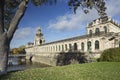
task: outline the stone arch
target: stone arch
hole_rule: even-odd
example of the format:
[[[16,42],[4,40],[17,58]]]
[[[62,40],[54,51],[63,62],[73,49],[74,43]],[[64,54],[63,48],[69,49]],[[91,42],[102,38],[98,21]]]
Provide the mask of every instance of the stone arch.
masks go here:
[[[77,47],[77,43],[74,43],[74,51],[77,51],[78,45]]]
[[[72,44],[69,44],[69,51],[72,51]]]
[[[55,46],[53,46],[53,53],[55,50]]]
[[[51,53],[52,51],[52,45],[51,47]]]
[[[84,42],[82,42],[81,45],[81,50],[84,51]]]
[[[40,39],[39,43],[42,44],[42,40]]]
[[[56,51],[58,51],[58,46],[56,44]]]
[[[97,39],[95,42],[95,49],[99,49],[99,41]]]
[[[62,45],[62,51],[64,51],[64,45]]]
[[[59,52],[61,50],[61,46],[59,44]]]
[[[65,50],[67,50],[67,44],[65,44]]]
[[[33,56],[30,56],[29,61],[32,62],[32,60]]]

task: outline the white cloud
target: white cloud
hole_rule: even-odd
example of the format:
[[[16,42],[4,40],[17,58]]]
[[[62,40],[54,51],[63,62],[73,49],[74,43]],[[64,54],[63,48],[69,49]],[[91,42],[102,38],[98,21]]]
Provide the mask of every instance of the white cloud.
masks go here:
[[[16,31],[14,35],[14,39],[27,39],[25,38],[29,37],[35,33],[36,29],[29,27],[23,27],[25,28],[20,28]],[[34,30],[34,31],[33,32],[33,30]]]
[[[49,25],[49,29],[50,28],[58,30],[68,30],[79,29],[86,26],[87,25],[83,25],[87,23],[85,22],[88,22],[98,17],[97,12],[96,14],[95,10],[90,11],[90,13],[86,14],[85,14],[80,10],[79,12],[78,10],[76,14],[71,14],[73,13],[69,14],[68,13],[62,16],[57,17],[55,20],[50,21]]]
[[[120,15],[120,9],[119,11],[120,7],[120,0],[110,0],[106,2],[107,10],[107,14],[110,16],[115,17],[113,16],[117,16],[120,17],[117,15]]]
[[[37,28],[35,27],[21,27],[23,28],[19,28],[15,33],[13,38],[11,42],[11,48],[19,47],[20,45],[24,45],[28,43],[29,42],[33,42],[35,33],[36,33]]]
[[[49,28],[51,29],[60,30],[74,30],[79,29],[83,27],[86,27],[87,23],[88,23],[95,19],[99,17],[96,10],[95,9],[91,10],[90,11],[88,14],[84,14],[81,10],[82,9],[78,9],[76,14],[68,13],[62,16],[57,17],[55,20],[51,20],[49,24]],[[106,4],[107,8],[107,12],[108,16],[114,17],[115,16],[119,14],[120,16],[120,9],[119,11],[120,7],[120,4],[119,6],[120,0],[115,0],[117,1],[113,0],[109,0],[108,2],[107,0],[107,6]]]

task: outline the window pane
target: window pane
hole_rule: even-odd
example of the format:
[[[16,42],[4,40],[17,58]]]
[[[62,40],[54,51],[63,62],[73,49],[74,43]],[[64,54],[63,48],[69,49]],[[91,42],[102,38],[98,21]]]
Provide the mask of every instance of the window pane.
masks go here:
[[[99,49],[99,41],[95,41],[95,49]]]
[[[89,33],[90,36],[92,36],[92,30],[90,30]]]
[[[88,51],[92,50],[91,49],[91,42],[89,40],[87,43]]]
[[[107,28],[108,27],[104,26],[104,32],[107,33]]]
[[[69,45],[69,49],[71,52],[72,49],[72,45],[70,43]]]
[[[84,43],[82,41],[81,46],[81,50],[84,51]]]
[[[97,29],[96,27],[95,34],[99,34],[100,31],[98,27]]]
[[[77,43],[74,43],[74,50],[77,50]]]

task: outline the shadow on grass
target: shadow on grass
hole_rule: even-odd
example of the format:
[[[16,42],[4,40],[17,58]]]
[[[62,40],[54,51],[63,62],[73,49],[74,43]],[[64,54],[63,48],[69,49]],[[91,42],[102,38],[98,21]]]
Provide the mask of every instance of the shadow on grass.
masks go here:
[[[8,72],[8,73],[0,75],[0,80],[9,80],[10,77],[12,77],[11,72]],[[16,72],[18,71],[14,71],[12,73]]]

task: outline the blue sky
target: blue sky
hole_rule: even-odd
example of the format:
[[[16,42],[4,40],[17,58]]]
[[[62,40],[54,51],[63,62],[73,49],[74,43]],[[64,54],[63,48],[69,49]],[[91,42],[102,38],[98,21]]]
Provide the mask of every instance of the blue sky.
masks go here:
[[[95,19],[99,17],[96,10],[91,10],[88,14],[84,14],[81,10],[82,9],[78,9],[76,14],[74,14],[72,10],[71,10],[67,4],[67,1],[69,0],[58,0],[57,4],[55,5],[45,5],[37,7],[30,3],[29,3],[28,7],[24,16],[20,22],[18,26],[18,29],[15,34],[11,43],[11,48],[18,47],[22,45],[26,45],[28,42],[32,42],[34,41],[34,37],[38,27],[40,27],[42,28],[42,32],[44,35],[45,40],[46,42],[50,42],[63,39],[66,38],[68,38],[80,35],[86,34],[86,27],[87,23],[88,23]],[[120,4],[120,0],[115,0],[117,1],[111,0],[108,1],[110,2],[107,2],[107,12],[108,16],[112,17],[114,19],[119,23],[120,23]]]

